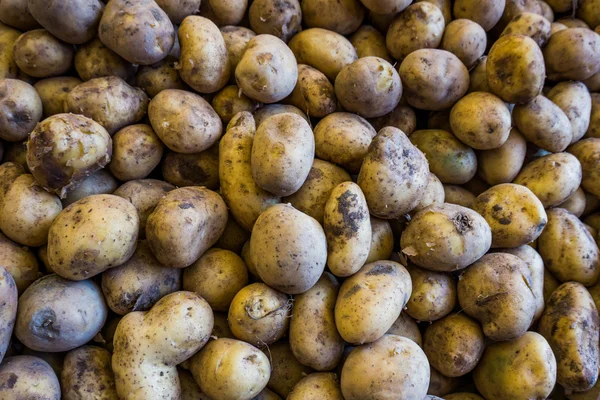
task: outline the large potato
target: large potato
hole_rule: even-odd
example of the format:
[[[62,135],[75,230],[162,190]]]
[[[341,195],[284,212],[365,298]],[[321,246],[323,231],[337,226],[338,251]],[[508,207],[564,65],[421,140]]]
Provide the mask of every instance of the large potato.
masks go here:
[[[0,366],[0,397],[11,400],[14,399],[30,399],[61,400],[61,389],[58,378],[48,363],[40,358],[32,356],[22,355],[18,356],[7,357]]]
[[[78,400],[92,396],[99,400],[110,400],[117,397],[113,373],[111,366],[111,354],[108,350],[94,346],[83,346],[69,352],[65,357],[63,369],[60,378],[63,396],[62,400]]]
[[[337,329],[344,340],[353,344],[360,344],[374,342],[383,336],[390,328],[398,317],[410,298],[412,289],[410,275],[402,265],[392,261],[378,261],[364,266],[355,274],[345,280],[340,289],[335,307],[335,318]]]
[[[428,184],[429,178],[429,169],[425,156],[418,148],[414,146],[403,132],[396,128],[386,127],[374,138],[364,159],[357,181],[366,198],[371,214],[379,218],[390,219],[397,218],[411,211],[419,204]]]
[[[488,31],[496,25],[502,16],[505,6],[506,0],[485,0],[481,1],[465,0],[457,0],[454,2],[453,9],[454,17],[458,19],[460,18],[469,19],[477,23],[484,28],[485,31]]]
[[[582,167],[582,179],[581,184],[584,189],[591,194],[596,196],[600,196],[600,138],[589,138],[580,141],[574,144],[567,149],[569,153],[573,154],[579,161]]]
[[[14,59],[21,71],[35,78],[43,78],[60,75],[68,71],[71,67],[73,61],[74,51],[72,46],[59,40],[43,28],[26,32],[15,41],[13,49]]]
[[[571,143],[574,143],[583,137],[588,129],[590,123],[592,103],[590,94],[585,85],[580,82],[561,82],[552,88],[548,93],[548,98],[562,109],[569,120],[572,128],[572,136]]]
[[[248,10],[248,17],[251,29],[258,34],[267,34],[275,36],[287,43],[293,36],[302,30],[302,12],[299,0],[253,0]]]
[[[552,34],[543,50],[548,79],[555,81],[562,80],[584,80],[595,74],[600,68],[600,35],[586,28],[578,28],[569,28]]]
[[[0,363],[1,363],[6,353],[10,343],[16,319],[18,299],[18,292],[16,284],[10,272],[3,267],[0,267],[0,300],[4,306],[0,310],[0,320],[3,326],[0,330]],[[343,351],[343,341],[341,345]],[[333,321],[333,314],[332,316],[331,321]]]
[[[110,76],[116,76],[126,80],[131,79],[137,71],[137,67],[128,62],[104,45],[98,38],[79,47],[75,53],[74,64],[77,73],[84,82],[95,78]]]
[[[79,78],[66,76],[64,77],[54,77],[41,80],[35,83],[34,87],[36,90],[41,100],[43,108],[43,113],[45,118],[64,112],[64,103],[70,90],[82,83],[82,82]]]
[[[16,79],[0,79],[0,139],[14,142],[26,139],[31,131],[35,128],[37,123],[42,119],[43,104],[39,96],[34,87],[27,83]]]
[[[456,293],[456,280],[450,275],[445,273],[430,271],[413,266],[409,266],[407,269],[410,275],[412,284],[412,292],[405,311],[411,317],[419,321],[435,321],[449,314],[454,308],[457,302]]]
[[[525,154],[527,150],[527,144],[522,134],[512,127],[508,136],[503,145],[495,149],[481,151],[477,153],[477,174],[490,185],[496,185],[500,183],[507,183],[512,182],[518,174],[525,161]]]

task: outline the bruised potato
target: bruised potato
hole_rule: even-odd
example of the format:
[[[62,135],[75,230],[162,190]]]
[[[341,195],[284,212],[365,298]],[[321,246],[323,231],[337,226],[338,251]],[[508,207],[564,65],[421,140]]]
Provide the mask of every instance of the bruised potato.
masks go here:
[[[15,42],[13,49],[13,53],[15,61],[20,70],[29,75],[36,78],[45,78],[60,75],[66,72],[70,69],[73,62],[74,53],[73,46],[61,41],[44,29],[37,29],[23,33]]]
[[[41,99],[34,87],[27,83],[16,79],[0,79],[0,110],[2,111],[0,115],[0,139],[15,142],[26,139],[30,133],[42,118],[43,104]]]
[[[74,400],[84,398],[92,395],[101,400],[107,400],[117,397],[113,373],[111,366],[111,354],[108,350],[94,346],[83,346],[67,353],[65,357],[62,373],[60,378],[63,395],[63,399],[68,400]]]
[[[294,89],[287,99],[288,102],[302,110],[306,110],[307,114],[314,117],[321,118],[334,112],[337,108],[337,101],[333,86],[325,75],[316,69],[307,65],[301,64],[298,67],[298,80]]]
[[[25,355],[7,357],[0,366],[0,396],[7,399],[18,398],[33,398],[53,400],[57,400],[61,399],[61,389],[58,378],[48,363],[42,359],[37,357]]]

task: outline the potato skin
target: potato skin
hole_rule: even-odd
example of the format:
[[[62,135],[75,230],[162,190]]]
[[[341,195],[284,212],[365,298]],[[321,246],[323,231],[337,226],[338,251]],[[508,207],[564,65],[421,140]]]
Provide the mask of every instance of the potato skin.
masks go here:
[[[14,242],[7,238],[4,234],[0,233],[0,265],[7,270],[14,280],[19,293],[20,294],[36,280],[42,275],[39,269],[39,265],[34,253],[28,248]]]
[[[4,0],[0,5],[0,22],[19,30],[24,31],[35,29],[40,27],[40,25],[32,15],[28,9],[28,0]]]
[[[107,318],[107,308],[99,287],[93,281],[69,281],[55,274],[44,276],[36,281],[21,295],[14,332],[18,339],[29,348],[34,350],[54,352],[67,351],[78,347],[88,342],[99,332]]]
[[[209,189],[214,190],[219,189],[219,149],[216,144],[210,148],[202,152],[189,154],[173,152],[168,152],[162,161],[161,170],[164,179],[168,182],[178,187],[191,186],[204,186]]]
[[[365,262],[366,264],[381,260],[389,260],[392,254],[394,246],[394,239],[391,227],[387,220],[379,219],[371,216],[370,220],[372,233],[369,254]]]
[[[469,191],[461,186],[444,184],[443,186],[444,190],[444,202],[461,206],[468,208],[472,208],[472,205],[476,198],[474,194]]]
[[[545,337],[556,356],[557,366],[557,382],[567,390],[582,391],[590,389],[597,380],[599,346],[599,327],[598,312],[591,296],[584,286],[576,282],[567,282],[558,287],[552,294],[541,317],[538,329],[539,333]]]
[[[27,83],[16,79],[0,79],[0,138],[12,142],[24,140],[35,127],[42,117],[42,102],[34,87]]]
[[[246,111],[252,113],[261,106],[261,103],[255,101],[244,95],[236,85],[230,85],[225,87],[217,93],[216,93],[211,102],[212,106],[224,123],[229,123],[234,116],[239,112]]]
[[[441,48],[454,54],[464,63],[466,67],[470,69],[475,65],[477,61],[485,53],[487,42],[487,38],[485,30],[475,22],[468,19],[457,19],[447,24],[441,44]]]
[[[157,0],[156,2],[159,7],[168,15],[171,20],[173,24],[181,24],[182,22],[187,16],[196,14],[199,10],[201,1],[199,0],[187,0],[182,3],[176,0]]]
[[[448,274],[430,271],[413,266],[409,266],[407,269],[410,275],[412,284],[412,292],[405,311],[411,317],[419,321],[433,321],[438,320],[449,314],[454,308],[457,302],[456,291],[456,282],[453,277]]]
[[[455,19],[469,19],[479,24],[486,31],[488,31],[496,25],[502,16],[505,6],[506,0],[484,0],[480,2],[475,2],[472,0],[456,0],[453,7],[453,11]]]
[[[106,46],[131,63],[142,65],[151,65],[165,58],[173,47],[175,40],[175,33],[174,28],[167,14],[158,6],[154,0],[140,0],[133,4],[128,0],[111,0],[106,6],[99,24],[99,38]]]
[[[582,167],[582,179],[581,184],[584,189],[591,194],[596,196],[600,196],[600,173],[598,170],[600,163],[600,138],[589,138],[580,141],[574,144],[567,149],[567,151],[577,157]]]
[[[17,356],[7,357],[0,366],[0,397],[8,399],[18,398],[48,400],[61,400],[61,390],[58,378],[48,363],[40,358],[32,356],[21,355]]]
[[[187,85],[181,78],[178,71],[175,67],[178,59],[170,55],[157,63],[147,66],[141,66],[137,71],[135,79],[135,85],[145,91],[150,98],[154,97],[163,90],[172,89],[179,89],[184,90],[189,89]]]
[[[228,52],[228,56],[232,70],[234,72],[246,49],[248,43],[252,38],[256,36],[256,33],[250,29],[245,27],[228,25],[220,27],[219,29],[224,39]]]
[[[286,43],[296,34],[302,30],[302,12],[300,4],[298,0],[285,0],[278,2],[274,0],[253,0],[248,10],[248,16],[251,29],[258,34],[269,34],[277,37]]]
[[[548,79],[553,81],[570,80],[580,81],[588,78],[597,72],[600,67],[600,35],[586,28],[576,27],[559,31],[551,35],[543,51],[546,64]]]
[[[4,79],[7,78],[17,78],[19,74],[19,69],[15,61],[12,50],[14,43],[20,36],[21,32],[0,23],[0,47],[2,50],[0,53],[0,78]],[[7,1],[3,1],[0,5],[1,8]]]
[[[60,378],[63,396],[62,398],[66,400],[76,400],[92,396],[99,400],[109,400],[117,397],[114,379],[114,375],[111,368],[111,354],[108,350],[94,346],[83,346],[69,352],[65,357],[63,369]]]
[[[292,390],[296,383],[314,371],[310,368],[303,365],[295,358],[291,350],[288,342],[284,339],[277,342],[270,346],[269,350],[263,350],[271,362],[271,372],[268,384],[268,388],[282,397],[286,398]]]
[[[0,310],[0,321],[2,321],[2,328],[0,328],[0,364],[6,354],[6,353],[10,343],[14,326],[16,321],[18,298],[18,293],[17,286],[10,272],[4,267],[0,267],[0,302],[5,305]]]
[[[167,194],[159,201],[154,210],[148,217],[146,227],[146,234],[150,247],[160,263],[166,266],[174,268],[183,268],[189,266],[217,241],[224,231],[228,216],[226,205],[219,194],[203,187],[183,187],[172,191]]]
[[[74,51],[72,46],[59,40],[46,30],[42,29],[37,29],[23,33],[15,42],[13,49],[13,55],[16,63],[22,72],[36,78],[43,78],[60,75],[68,71],[71,67],[73,61]]]
[[[583,137],[588,129],[590,122],[592,103],[590,93],[583,83],[579,82],[561,82],[552,88],[548,93],[548,98],[564,111],[570,122],[572,129],[572,134],[571,145]]]
[[[590,123],[587,131],[585,137],[591,137],[600,138],[600,93],[590,93],[591,99]]]
[[[108,167],[114,176],[121,181],[128,181],[136,179],[144,179],[159,164],[162,157],[164,146],[150,126],[142,124],[128,126],[118,131],[113,138],[113,155]]]
[[[429,168],[424,154],[416,147],[410,141],[403,132],[396,128],[386,127],[381,130],[373,140],[364,159],[357,181],[366,198],[371,214],[379,218],[390,219],[397,218],[409,212],[417,206],[421,199],[427,186],[429,178]]]
[[[405,337],[412,340],[420,347],[422,347],[422,336],[418,325],[416,321],[405,312],[401,312],[400,316],[396,320],[390,328],[386,333],[395,335]]]
[[[76,187],[72,189],[67,193],[66,197],[61,200],[64,208],[85,197],[98,194],[112,194],[118,188],[118,182],[108,170],[101,169],[88,176],[79,182]]]
[[[480,362],[474,372],[473,377],[478,390],[489,400],[499,400],[518,397],[535,398],[547,398],[551,393],[556,382],[557,368],[555,357],[549,344],[540,334],[533,332],[527,332],[521,337],[512,341],[492,343],[488,346]],[[508,386],[506,382],[512,382]]]
[[[405,399],[423,399],[426,395],[429,382],[430,371],[426,356],[423,352],[412,340],[394,335],[386,335],[377,341],[357,348],[351,352],[343,367],[341,377],[341,387],[343,395],[346,400],[357,400],[369,398],[379,399],[399,397]],[[365,370],[365,365],[370,365],[369,369]]]
[[[298,79],[294,89],[286,101],[302,110],[306,110],[308,115],[318,118],[321,118],[336,111],[337,107],[337,99],[335,94],[334,87],[323,73],[314,68],[300,63],[298,66]]]
[[[340,285],[335,277],[331,274],[326,272],[313,287],[306,292],[295,296],[289,329],[289,341],[291,350],[298,361],[318,371],[330,371],[338,365],[341,359],[345,344],[336,327],[334,313],[336,301]]]
[[[35,83],[34,87],[36,90],[42,102],[44,119],[56,114],[64,113],[64,103],[70,90],[82,83],[83,82],[79,78],[66,76],[64,77],[53,77],[41,80]]]
[[[295,385],[286,400],[319,400],[323,399],[332,400],[344,400],[336,373],[313,373],[304,378]]]
[[[87,81],[96,78],[110,76],[118,76],[124,80],[128,80],[135,75],[138,68],[132,64],[128,62],[104,45],[98,38],[79,47],[75,53],[74,62],[75,69],[83,81]]]
[[[325,7],[320,1],[312,0],[305,0],[301,2],[301,12],[302,22],[309,28],[321,28],[333,31],[342,35],[348,35],[360,29],[365,13],[365,9],[362,3],[356,0],[345,0],[338,3],[325,3]]]
[[[392,261],[378,261],[364,266],[355,274],[345,280],[340,289],[335,307],[335,318],[337,329],[344,340],[353,344],[360,344],[374,342],[383,336],[393,324],[410,298],[412,290],[410,276],[407,271],[402,265]],[[377,293],[378,297],[373,297],[372,293]]]

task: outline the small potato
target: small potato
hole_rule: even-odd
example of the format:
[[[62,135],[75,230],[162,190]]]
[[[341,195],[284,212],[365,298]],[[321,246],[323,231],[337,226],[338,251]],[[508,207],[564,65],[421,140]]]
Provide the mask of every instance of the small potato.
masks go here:
[[[109,307],[115,314],[124,315],[133,311],[147,311],[161,298],[173,292],[180,290],[181,286],[181,270],[162,266],[153,255],[146,241],[141,241],[130,259],[120,266],[105,271],[102,275],[102,291]]]
[[[70,90],[82,83],[80,79],[73,77],[54,77],[41,80],[37,82],[34,86],[41,100],[43,107],[43,114],[45,118],[64,112],[64,103]]]
[[[369,25],[363,25],[350,37],[350,41],[356,50],[358,58],[360,58],[372,56],[381,58],[391,63],[392,59],[386,47],[385,38],[377,29]],[[307,2],[304,0],[303,5]]]
[[[66,355],[62,372],[60,378],[63,396],[62,399],[67,400],[77,400],[91,396],[99,400],[109,400],[117,397],[113,372],[111,366],[111,354],[108,350],[94,346],[83,346],[79,348],[72,350]]]
[[[19,74],[19,69],[15,61],[13,51],[14,42],[21,36],[21,32],[0,23],[0,47],[3,49],[0,53],[0,79],[11,78],[17,78]],[[0,8],[6,4],[6,0],[0,3]],[[0,11],[0,14],[4,16],[3,12]]]
[[[548,209],[548,223],[538,240],[538,249],[547,268],[562,282],[575,281],[587,286],[593,285],[598,279],[600,272],[598,245],[583,224],[578,218],[562,208]]]
[[[170,152],[163,159],[161,167],[163,178],[168,182],[178,187],[191,186],[204,186],[212,190],[218,189],[219,185],[219,147],[215,145],[210,148],[202,152],[189,154]]]
[[[530,101],[540,94],[544,83],[545,74],[544,57],[540,49],[534,40],[527,36],[519,35],[507,35],[499,38],[492,47],[489,52],[486,66],[487,70],[488,82],[491,92],[499,97],[507,103],[524,103]]]
[[[61,400],[61,389],[58,378],[48,363],[40,358],[32,356],[21,355],[19,356],[7,357],[0,366],[0,397],[7,399],[30,399]]]
[[[567,26],[561,23],[557,22],[552,22],[551,25],[551,35],[562,30],[568,29]]]
[[[392,254],[394,246],[394,241],[392,229],[388,221],[376,218],[371,216],[370,220],[372,233],[369,254],[365,263],[366,264],[381,260],[388,260]]]
[[[428,2],[418,2],[411,5],[402,12],[398,14],[392,22],[387,32],[386,39],[386,45],[388,50],[393,58],[401,61],[414,51],[419,49],[436,48],[440,45],[444,31],[445,25],[444,17],[440,8]]]
[[[257,185],[277,196],[288,196],[298,191],[308,176],[314,157],[315,141],[311,128],[305,120],[293,113],[285,113],[270,117],[259,126],[253,141],[251,160],[252,176]]]
[[[409,105],[403,105],[402,102],[393,110],[391,112],[380,117],[369,119],[369,123],[378,131],[387,126],[395,127],[399,129],[409,136],[416,130],[417,120],[415,112]]]
[[[241,225],[238,224],[230,213],[224,232],[215,245],[218,248],[231,251],[239,255],[241,252],[244,245],[250,238],[250,233],[244,229]]]
[[[148,117],[155,132],[164,144],[173,151],[186,154],[202,152],[215,144],[222,134],[222,123],[218,115],[205,99],[194,93],[176,89],[168,89],[160,92],[153,98],[148,107]]]
[[[471,209],[456,205],[444,203],[440,205],[434,204],[415,215],[402,234],[401,239],[401,251],[408,256],[410,260],[419,266],[434,271],[448,272],[464,268],[476,261],[488,251],[491,245],[492,237],[491,230],[485,219]],[[420,239],[427,237],[427,241]]]
[[[75,87],[68,94],[66,100],[66,106],[69,112],[83,115],[94,120],[103,126],[111,135],[126,126],[138,122],[145,116],[148,106],[148,97],[141,89],[130,86],[123,80],[115,76],[91,79]]]
[[[191,371],[202,391],[214,399],[231,400],[248,400],[253,399],[266,387],[271,371],[271,366],[266,355],[248,343],[232,339],[223,338],[211,341],[190,360]]]
[[[307,65],[301,64],[298,67],[298,80],[294,89],[287,99],[288,102],[302,110],[306,110],[307,115],[312,117],[321,118],[334,112],[337,108],[337,101],[334,87],[329,81],[325,75],[316,69]]]
[[[103,44],[98,38],[79,47],[75,53],[74,62],[75,68],[78,74],[83,81],[87,81],[96,78],[111,76],[116,76],[126,80],[132,79],[138,68],[122,58]]]
[[[73,60],[74,53],[73,46],[61,41],[44,29],[37,29],[24,33],[14,42],[13,53],[15,61],[21,71],[35,78],[45,78],[60,75],[68,71],[71,67]]]
[[[14,280],[19,294],[22,294],[24,290],[28,287],[37,279],[42,275],[39,269],[39,265],[34,253],[27,248],[16,243],[7,238],[4,234],[0,233],[0,265],[7,270]]]
[[[474,150],[460,141],[452,133],[442,130],[417,130],[410,136],[410,140],[418,149],[424,153],[428,161],[430,171],[436,175],[442,183],[449,184],[464,184],[473,178],[477,171],[477,159]]]
[[[451,185],[443,184],[444,192],[444,200],[446,203],[453,204],[469,208],[472,208],[472,205],[476,198],[472,193],[460,186],[456,185]]]
[[[412,284],[412,294],[406,306],[406,313],[417,321],[435,321],[449,314],[454,308],[457,302],[456,291],[456,282],[453,277],[448,274],[444,273],[430,271],[413,266],[409,266],[407,269],[410,275]]]
[[[414,209],[420,202],[429,182],[429,170],[425,156],[418,148],[413,145],[403,132],[396,128],[386,127],[380,131],[373,140],[365,157],[357,181],[367,200],[371,214],[379,218],[390,219],[398,218]]]
[[[428,396],[423,400],[437,400],[444,399],[436,396],[445,396],[449,393],[455,391],[458,387],[460,383],[460,378],[450,378],[443,375],[432,367],[430,367],[430,381],[428,391]]]
[[[260,107],[260,103],[251,99],[241,92],[241,90],[235,85],[230,85],[225,87],[215,95],[211,102],[212,106],[223,122],[224,123],[228,123],[239,112],[246,111],[251,113]]]
[[[503,0],[499,1],[493,0],[474,1],[472,0],[456,0],[453,7],[454,17],[457,19],[462,18],[469,19],[477,23],[486,31],[491,30],[498,22],[502,16],[506,2]]]
[[[43,104],[39,96],[34,87],[25,82],[15,79],[0,79],[0,139],[14,142],[26,139],[31,131],[35,128],[37,123],[42,119]]]
[[[181,56],[179,62],[180,67],[179,72],[182,79],[195,90],[201,93],[213,93],[223,88],[230,78],[231,68],[224,39],[216,25],[207,18],[192,15],[186,18],[180,26],[178,32],[179,41],[181,46]]]
[[[0,320],[2,320],[3,328],[0,332],[0,364],[6,354],[6,353],[9,346],[16,318],[18,301],[18,292],[16,284],[10,272],[5,268],[0,266],[0,301],[2,302],[3,306],[0,312]],[[341,345],[342,351],[344,345],[343,340]],[[331,320],[333,322],[333,314]]]
[[[286,104],[266,104],[261,107],[253,113],[254,119],[255,119],[256,127],[260,126],[265,120],[271,116],[278,114],[287,113],[292,113],[296,114],[300,116],[304,119],[310,124],[311,122],[309,118],[303,111],[292,105]]]
[[[556,383],[557,369],[556,359],[548,342],[540,334],[533,332],[526,332],[522,337],[506,342],[493,343],[488,346],[480,362],[474,372],[473,376],[477,389],[484,395],[487,400],[502,400],[512,398],[546,399],[550,395]]]
[[[513,181],[513,183],[525,186],[531,190],[540,200],[545,207],[548,208],[562,203],[575,192],[581,183],[581,178],[582,174],[581,165],[575,157],[568,153],[558,153],[545,156],[538,159],[525,166]]]
[[[84,178],[78,183],[76,187],[70,190],[62,200],[63,208],[64,208],[77,201],[85,197],[98,194],[113,194],[119,185],[117,181],[107,170],[101,169]]]
[[[344,400],[336,373],[313,373],[304,378],[295,385],[286,400],[320,400],[324,399],[331,400]]]
[[[356,114],[337,112],[329,115],[322,119],[314,128],[315,146],[315,153],[318,158],[335,163],[343,167],[348,171],[352,173],[359,172],[364,158],[368,150],[369,145],[376,134],[376,130],[372,128],[366,120]]]
[[[326,205],[334,188],[343,183],[352,181],[351,176],[343,169],[333,164],[318,159],[314,159],[313,164],[307,178],[298,191],[291,195],[282,199],[283,203],[290,203],[293,207],[317,220],[321,224],[323,224]]]
[[[199,12],[201,0],[187,0],[182,3],[176,0],[156,0],[157,5],[167,14],[171,21],[175,25],[179,25],[187,16],[196,14]]]
[[[487,77],[487,56],[483,56],[477,60],[477,61],[470,71],[470,79],[468,92],[491,92],[488,84]]]
[[[378,261],[364,266],[355,274],[345,280],[340,289],[335,308],[335,318],[337,329],[344,340],[352,344],[360,344],[374,342],[383,336],[390,328],[398,317],[410,298],[412,289],[410,276],[407,271],[402,265],[392,261]],[[377,297],[373,297],[372,293],[377,293]]]
[[[515,16],[508,24],[500,36],[502,36],[514,34],[527,36],[532,38],[538,45],[541,49],[546,43],[551,35],[551,24],[549,20],[538,14],[530,12],[524,12]]]
[[[413,107],[426,110],[442,110],[452,107],[466,92],[469,86],[469,74],[467,69],[461,61],[453,54],[444,50],[432,49],[421,49],[411,52],[401,63],[399,71],[405,95],[408,102]]]
[[[104,10],[99,26],[99,38],[105,45],[126,60],[134,64],[145,65],[152,65],[166,57],[173,47],[175,40],[175,33],[174,28],[167,14],[158,6],[154,0],[142,0],[132,3],[128,0],[111,0]]]
[[[252,38],[256,36],[256,33],[247,28],[239,26],[224,26],[219,28],[225,42],[231,67],[231,71],[235,71],[236,68],[246,49],[248,43]]]
[[[274,103],[280,101],[292,93],[298,77],[298,69],[292,48],[288,48],[282,40],[272,35],[263,34],[255,37],[250,40],[235,70],[235,77],[237,84],[248,97],[264,103]],[[297,63],[303,63],[301,59]]]
[[[26,155],[28,168],[39,184],[47,190],[58,194],[61,198],[65,197],[67,190],[77,185],[82,179],[105,166],[110,160],[112,152],[112,141],[107,131],[98,123],[81,115],[67,114],[57,114],[39,123],[29,136]]]
[[[457,313],[439,320],[428,326],[425,332],[423,349],[432,367],[447,377],[458,377],[466,375],[477,366],[483,354],[485,347],[485,337],[479,323],[462,313]]]
[[[291,317],[289,336],[290,347],[296,359],[304,365],[308,366],[318,371],[329,371],[340,363],[345,344],[336,327],[334,313],[336,301],[340,285],[334,276],[326,272],[314,286],[305,293],[295,296]]]
[[[448,24],[445,29],[440,48],[456,55],[465,65],[469,69],[473,67],[477,61],[485,53],[487,42],[487,38],[485,30],[475,22],[468,19],[456,19]]]
[[[32,284],[20,297],[14,333],[21,343],[34,350],[54,352],[67,351],[78,347],[90,341],[101,329],[107,319],[107,308],[100,288],[92,281],[69,281],[55,274],[44,276]]]
[[[592,104],[590,95],[585,85],[580,82],[561,82],[551,89],[548,94],[548,98],[564,111],[571,124],[572,130],[572,134],[571,145],[583,137],[588,129],[590,122]]]
[[[414,319],[413,319],[404,312],[403,311],[394,323],[386,333],[386,334],[390,334],[405,337],[414,341],[420,347],[422,347],[422,336],[418,326]]]
[[[183,268],[189,266],[195,261],[208,249],[215,244],[224,231],[228,215],[226,205],[219,194],[203,187],[192,186],[177,189],[170,192],[158,201],[155,210],[147,217],[146,234],[150,247],[160,263],[166,266],[174,268]]]
[[[294,356],[287,341],[281,340],[271,346],[263,351],[271,361],[271,375],[268,384],[268,388],[282,397],[286,398],[292,390],[296,383],[314,371],[312,369],[301,364]]]
[[[315,68],[323,73],[332,81],[334,81],[339,72],[346,66],[351,64],[358,59],[356,51],[349,40],[335,32],[320,28],[311,28],[302,31],[294,36],[289,42],[289,46],[299,64],[306,64]]]
[[[548,219],[543,205],[533,192],[524,186],[509,183],[494,186],[477,197],[472,208],[482,216],[490,226],[492,233],[492,248],[504,247],[511,248],[522,246],[537,239],[543,231]]]
[[[578,28],[570,28],[556,32],[551,36],[543,50],[546,67],[546,71],[548,79],[553,81],[566,80],[573,80],[578,81],[587,79],[596,73],[600,67],[600,36],[589,29],[576,27]]]
[[[206,300],[214,311],[228,311],[232,300],[237,293],[248,284],[248,270],[243,260],[236,254],[230,251],[214,248],[204,253],[199,259],[190,266],[184,269],[183,278],[183,289],[194,292]]]
[[[242,22],[246,14],[246,11],[248,7],[248,0],[236,0],[225,2],[214,0],[208,0],[201,3],[200,14],[202,15],[206,14],[206,16],[219,26],[228,25],[239,25],[243,22],[247,26],[247,19]]]
[[[541,2],[538,0],[506,0],[503,14],[500,22],[498,25],[499,30],[504,27],[515,17],[524,12],[529,12],[537,14],[542,15],[542,11]],[[565,0],[557,0],[560,1],[567,1]],[[556,0],[551,0],[551,2]]]
[[[41,27],[39,24],[30,12],[28,8],[28,0],[5,0],[0,3],[0,21],[3,23],[22,31],[27,31]]]
[[[498,97],[490,93],[484,92],[474,92],[467,95],[457,102],[452,108],[450,115],[450,123],[452,131],[457,138],[474,149],[481,150],[486,150],[495,149],[501,147],[508,138],[511,128],[511,114],[505,103]]]
[[[543,95],[539,95],[528,103],[516,105],[513,111],[513,117],[516,126],[523,135],[530,141],[543,149],[553,152],[563,152],[573,139],[573,132],[569,118],[558,105]]]
[[[421,2],[423,1],[428,2],[436,6],[441,10],[444,17],[445,23],[447,26],[452,20],[452,5],[450,0],[417,0],[417,2]]]
[[[135,79],[135,85],[145,91],[147,95],[151,98],[155,97],[161,91],[169,89],[179,89],[184,90],[188,88],[186,84],[181,78],[178,71],[175,67],[179,60],[171,56],[167,56],[167,57],[155,64],[147,66],[141,66],[138,70]]]
[[[338,2],[333,2],[323,3],[317,0],[303,0],[301,3],[301,14],[302,22],[309,28],[321,28],[333,31],[342,35],[348,35],[356,31],[361,27],[365,13],[365,9],[362,3],[357,0],[346,0]]]
[[[341,377],[341,388],[345,400],[352,400],[396,398],[409,399],[423,399],[426,395],[429,383],[429,377],[430,373],[427,359],[424,353],[412,340],[394,335],[386,335],[377,341],[357,348],[351,352],[343,367]],[[365,366],[370,366],[366,370]]]
[[[568,211],[572,214],[580,218],[585,210],[586,204],[586,195],[583,189],[580,187],[563,203],[556,207],[562,208]],[[592,234],[593,238],[597,235]]]
[[[600,138],[589,138],[580,141],[574,144],[567,149],[569,153],[573,154],[580,161],[582,168],[582,179],[581,184],[584,189],[591,194],[598,196],[600,195],[600,172],[598,169],[600,165]]]
[[[251,29],[259,35],[264,34],[274,35],[286,43],[296,34],[302,30],[301,24],[302,20],[302,12],[300,4],[298,0],[253,0],[248,11],[248,16]]]
[[[568,282],[563,284],[552,293],[539,323],[538,331],[548,342],[556,357],[557,365],[557,382],[567,390],[584,391],[592,388],[598,379],[599,332],[598,311],[591,296],[584,286],[576,282]]]
[[[368,118],[380,117],[392,111],[399,104],[402,93],[402,85],[399,75],[391,64],[382,58],[374,57],[364,57],[341,69],[335,80],[335,93],[342,106],[347,110]]]
[[[113,155],[108,167],[113,175],[118,179],[122,181],[126,181],[138,179],[142,179],[149,175],[160,162],[162,157],[164,146],[150,126],[142,124],[131,125],[120,130],[113,136]]]

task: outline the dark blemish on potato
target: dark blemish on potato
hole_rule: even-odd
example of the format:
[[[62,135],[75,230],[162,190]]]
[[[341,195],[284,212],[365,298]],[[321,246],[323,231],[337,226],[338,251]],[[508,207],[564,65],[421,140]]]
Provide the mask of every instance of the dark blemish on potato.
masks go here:
[[[47,341],[53,341],[60,333],[60,328],[56,322],[56,314],[51,308],[47,307],[39,310],[34,313],[29,324],[30,331],[34,336]]]
[[[81,379],[86,371],[87,364],[86,360],[82,359],[78,359],[76,363],[77,377],[79,379]]]
[[[345,294],[343,298],[348,298],[352,296],[361,290],[363,288],[359,285],[361,284],[356,284],[351,288],[350,288],[348,292]]]
[[[499,219],[498,222],[503,225],[507,225],[511,224],[512,220],[510,218],[506,217],[503,217]]]
[[[456,229],[459,234],[463,235],[474,229],[473,228],[473,222],[467,214],[459,213],[451,219],[454,224]]]
[[[1,384],[0,385],[0,390],[5,389],[12,389],[15,385],[18,380],[18,376],[16,374],[12,373],[10,373],[7,380]]]
[[[393,266],[389,265],[378,265],[365,274],[367,276],[390,275],[395,273],[395,270]]]
[[[190,203],[184,203],[177,206],[181,209],[187,209],[194,208],[194,206]]]
[[[503,210],[503,207],[497,204],[495,205],[494,205],[492,209],[494,212],[498,212]]]

